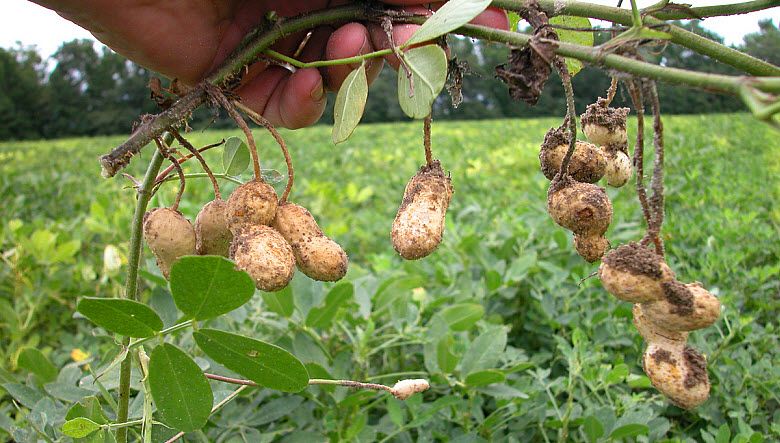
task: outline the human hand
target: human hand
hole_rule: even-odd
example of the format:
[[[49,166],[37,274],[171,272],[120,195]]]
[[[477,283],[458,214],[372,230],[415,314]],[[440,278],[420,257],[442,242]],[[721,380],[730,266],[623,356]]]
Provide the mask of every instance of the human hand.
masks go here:
[[[348,3],[348,0],[225,0],[219,1],[197,0],[173,0],[153,2],[141,0],[33,0],[90,31],[97,39],[119,53],[143,66],[189,85],[195,84],[221,65],[249,30],[265,19],[267,12],[274,11],[283,18]],[[237,91],[243,103],[262,114],[275,125],[294,129],[312,125],[319,120],[326,106],[325,90],[337,90],[349,72],[357,66],[347,65],[302,69],[291,72],[283,67],[258,62],[250,66]],[[349,23],[338,26],[321,26],[313,30],[312,36],[297,58],[302,61],[328,60],[351,57],[388,47],[388,39],[380,26]],[[472,23],[504,29],[508,27],[507,15],[501,10],[489,9],[475,19]],[[287,55],[294,53],[306,34],[298,33],[278,41],[272,49]],[[430,10],[422,5],[441,5],[414,0],[388,0],[384,3],[401,7],[410,12],[426,13]],[[411,36],[419,26],[404,24],[393,27],[393,40],[400,45]],[[369,83],[377,77],[383,66],[383,59],[377,58],[367,61]],[[391,55],[387,60],[397,69],[397,59]]]

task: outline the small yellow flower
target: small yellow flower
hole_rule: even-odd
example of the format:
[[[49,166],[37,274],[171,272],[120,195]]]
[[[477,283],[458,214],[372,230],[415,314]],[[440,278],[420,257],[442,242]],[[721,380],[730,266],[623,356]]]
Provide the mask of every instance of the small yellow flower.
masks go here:
[[[417,302],[421,303],[425,300],[426,296],[426,290],[422,287],[417,287],[412,290],[412,299]]]
[[[78,362],[85,361],[88,357],[89,359],[89,354],[78,348],[76,348],[71,351],[70,355],[73,361]]]

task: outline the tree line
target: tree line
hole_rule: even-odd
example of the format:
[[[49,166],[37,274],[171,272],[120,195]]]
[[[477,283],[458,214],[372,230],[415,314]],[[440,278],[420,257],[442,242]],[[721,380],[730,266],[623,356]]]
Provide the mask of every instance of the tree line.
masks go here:
[[[150,97],[149,82],[156,74],[105,48],[96,50],[92,40],[74,40],[63,44],[47,61],[32,47],[0,48],[0,140],[53,138],[69,136],[86,136],[129,133],[139,115],[159,111]],[[502,83],[494,77],[494,67],[505,62],[509,48],[463,38],[450,40],[451,53],[468,66],[462,84],[463,104],[454,109],[445,93],[436,101],[434,113],[437,119],[476,119],[555,115],[564,115],[565,101],[562,87],[555,77],[550,79],[537,105],[531,107],[523,103],[512,101]],[[736,97],[715,95],[662,83],[658,89],[665,113],[697,113],[742,111],[744,107]],[[382,122],[406,120],[397,102],[395,73],[386,68],[371,88],[363,122]],[[669,45],[644,52],[644,56],[667,66],[714,73],[737,74],[735,70],[681,47]],[[747,35],[738,49],[780,66],[780,29],[770,20],[760,21],[760,32]],[[597,69],[585,67],[574,79],[578,110],[583,108],[605,92],[610,79]],[[194,116],[193,126],[230,127],[230,121],[207,110],[199,110]],[[722,43],[723,38],[701,27],[699,20],[677,24],[691,31]],[[332,123],[332,107],[328,106],[321,122]],[[615,104],[628,103],[628,97],[618,95]],[[596,33],[596,43],[606,40],[606,34]]]

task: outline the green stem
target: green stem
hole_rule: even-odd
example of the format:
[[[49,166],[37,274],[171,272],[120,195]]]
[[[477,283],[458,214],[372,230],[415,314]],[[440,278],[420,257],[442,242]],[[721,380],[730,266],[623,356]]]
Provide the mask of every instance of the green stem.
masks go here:
[[[299,32],[309,30],[326,23],[336,23],[361,19],[365,20],[377,15],[377,11],[372,11],[364,5],[351,5],[338,7],[299,16],[282,20],[268,29],[262,29],[259,35],[251,36],[244,41],[251,41],[251,44],[242,45],[242,49],[235,53],[213,74],[208,77],[207,81],[214,85],[219,85],[231,78],[243,67],[253,63],[261,54],[282,37]]]
[[[667,31],[672,35],[672,42],[688,48],[739,69],[750,74],[760,76],[780,76],[780,68],[744,53],[673,25]],[[632,12],[620,8],[570,0],[539,0],[540,7],[549,15],[569,15],[594,18],[632,26],[634,18]],[[749,2],[714,6],[690,8],[691,12],[679,11],[655,13],[653,17],[646,17],[644,21],[647,25],[664,24],[663,20],[699,18],[741,14],[766,9],[780,5],[779,0],[758,0]],[[492,6],[514,11],[525,9],[525,0],[493,0]]]
[[[638,6],[637,8],[636,0],[631,0],[632,16],[632,25],[635,27],[641,27],[642,25],[642,18]]]
[[[132,342],[128,344],[128,350],[131,350],[148,342],[156,338],[160,337],[191,327],[195,324],[195,320],[190,320],[172,326],[168,328],[162,330],[156,334],[150,337],[141,338]]]
[[[368,59],[380,57],[393,54],[393,49],[386,49],[372,52],[356,56],[345,58],[330,60],[323,60],[311,62],[303,62],[267,48],[263,53],[273,58],[287,63],[301,69],[351,64],[360,63]]]
[[[780,93],[780,77],[765,78],[761,77],[755,78],[740,76],[732,76],[704,73],[656,65],[613,54],[605,54],[598,48],[587,47],[563,42],[556,42],[558,46],[555,52],[560,55],[573,58],[643,77],[715,91],[738,95],[741,86],[746,83],[765,92]],[[530,39],[529,35],[473,25],[466,25],[453,32],[461,35],[518,46],[525,46]]]
[[[110,423],[102,426],[102,427],[110,430],[113,429],[120,429],[137,425],[142,424],[144,419],[138,419],[134,420],[115,423]]]
[[[139,189],[132,223],[130,243],[128,257],[128,270],[125,288],[125,298],[138,300],[138,274],[142,252],[142,228],[144,215],[149,202],[154,181],[163,161],[163,157],[159,150],[155,150],[146,172],[144,179]],[[117,422],[126,422],[128,416],[131,368],[132,359],[129,353],[121,365],[119,390],[119,407],[117,417]],[[127,443],[127,431],[124,427],[117,430],[116,439],[118,443]],[[123,345],[128,346],[130,342],[130,338],[126,336],[123,340]]]

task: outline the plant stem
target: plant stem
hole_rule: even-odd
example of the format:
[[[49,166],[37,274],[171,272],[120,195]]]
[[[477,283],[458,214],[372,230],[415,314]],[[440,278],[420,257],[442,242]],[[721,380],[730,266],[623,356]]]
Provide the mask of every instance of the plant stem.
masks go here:
[[[266,49],[263,53],[274,59],[276,59],[288,63],[294,67],[302,69],[351,64],[360,63],[368,59],[373,58],[394,54],[392,49],[386,49],[372,52],[356,56],[345,58],[329,60],[323,60],[311,62],[303,62],[270,49]]]
[[[424,120],[423,128],[424,130],[424,146],[426,162],[427,165],[430,166],[433,160],[432,156],[431,145],[431,132],[432,114],[429,114]]]
[[[636,3],[636,0],[631,0],[632,16],[632,23],[633,27],[641,27],[642,25],[642,18]]]
[[[555,180],[568,178],[570,161],[576,148],[577,134],[576,113],[573,88],[571,80],[571,76],[565,63],[561,57],[556,57],[554,63],[559,73],[565,92],[567,107],[567,112],[566,119],[569,125],[569,145],[566,153],[561,163],[560,170],[556,176]]]
[[[636,141],[634,149],[633,164],[636,170],[636,189],[637,195],[644,218],[649,230],[652,222],[650,208],[647,198],[647,193],[644,184],[644,109],[644,98],[641,84],[641,80],[630,79],[627,83],[629,92],[637,118],[637,132]]]
[[[653,224],[649,232],[656,247],[656,253],[662,257],[664,256],[664,247],[663,240],[660,235],[664,218],[664,189],[663,185],[664,175],[664,149],[663,126],[661,116],[660,105],[655,82],[648,82],[647,89],[653,114],[654,148],[655,155],[654,156],[653,175],[651,181],[651,187],[653,194],[650,200],[651,208],[653,212],[652,216]]]
[[[125,288],[125,298],[138,300],[138,274],[142,252],[142,228],[144,215],[149,202],[154,181],[163,161],[163,156],[159,150],[155,150],[138,193],[131,229],[131,235],[128,256],[128,270]],[[127,422],[129,403],[131,367],[132,361],[131,354],[129,353],[121,365],[120,374],[118,422]],[[116,439],[118,443],[127,443],[127,431],[124,427],[117,430]],[[130,337],[125,337],[122,342],[127,347],[130,343]]]
[[[137,153],[154,138],[160,135],[167,127],[177,125],[188,117],[190,113],[204,102],[206,97],[205,92],[199,88],[195,88],[192,92],[179,99],[172,107],[156,115],[145,120],[122,145],[123,149],[115,149],[100,158],[102,176],[106,178],[112,177],[129,163],[131,157]]]
[[[708,90],[738,95],[741,85],[748,83],[764,92],[780,93],[780,77],[765,78],[761,77],[755,78],[751,77],[711,74],[661,66],[613,54],[604,54],[600,49],[555,41],[558,46],[555,52],[560,55],[577,59],[632,74],[636,76],[654,79]],[[519,46],[525,46],[530,39],[529,35],[499,30],[481,26],[471,25],[466,25],[453,32],[460,35]],[[551,40],[541,39],[546,42]]]
[[[744,71],[750,74],[760,76],[780,76],[780,68],[741,52],[676,26],[671,25],[668,31],[672,36],[672,42],[683,46]],[[632,25],[634,19],[632,12],[620,8],[570,0],[538,0],[540,6],[549,16],[566,15],[595,18],[625,25]],[[663,20],[686,19],[741,14],[766,9],[780,5],[779,0],[758,0],[747,2],[714,6],[690,8],[690,12],[678,11],[654,13],[654,17],[645,17],[644,24],[651,25],[664,24]],[[492,6],[514,11],[526,9],[525,0],[493,0]]]
[[[359,389],[382,390],[389,392],[392,392],[392,388],[388,386],[380,384],[372,383],[366,383],[349,380],[341,380],[319,379],[309,379],[309,385],[333,385],[354,388]]]
[[[310,386],[317,385],[330,385],[346,387],[358,389],[379,390],[390,392],[392,392],[392,388],[388,386],[380,384],[359,382],[350,380],[315,379],[309,379],[308,383]],[[233,378],[209,373],[204,373],[206,378],[232,384],[247,386],[260,386],[255,382],[251,380]]]

